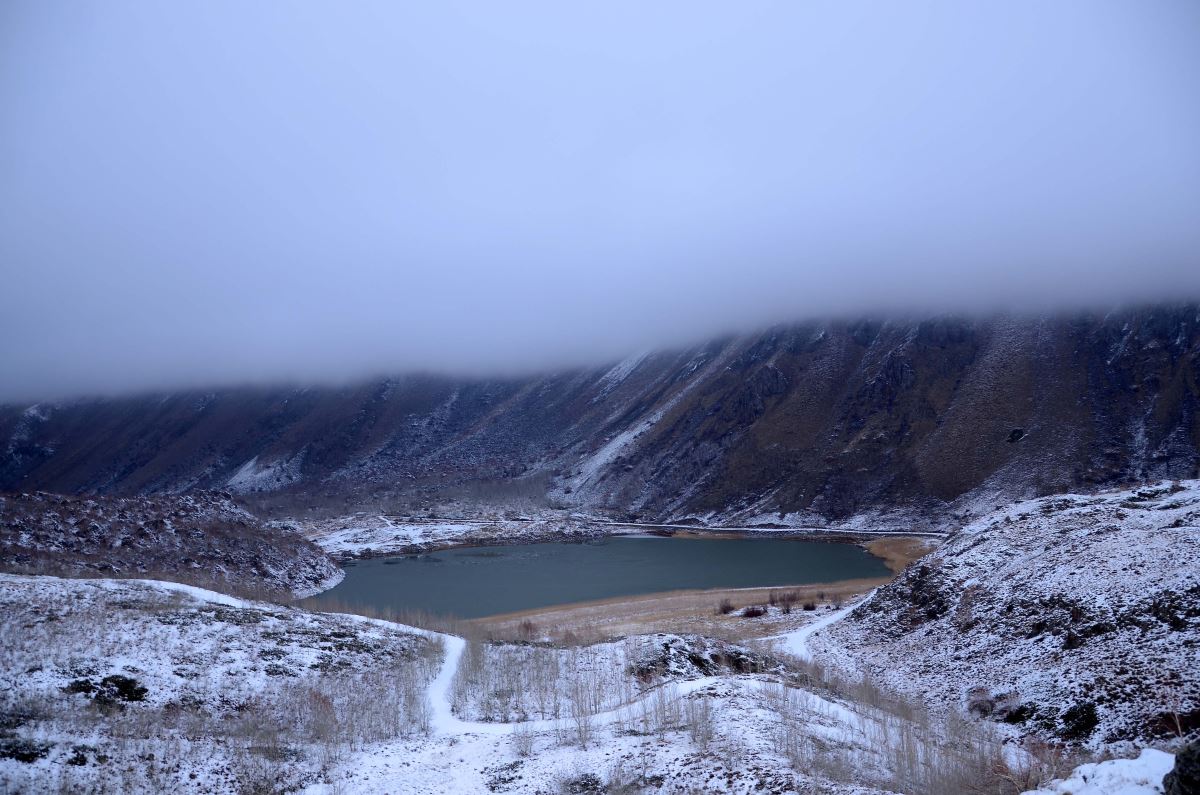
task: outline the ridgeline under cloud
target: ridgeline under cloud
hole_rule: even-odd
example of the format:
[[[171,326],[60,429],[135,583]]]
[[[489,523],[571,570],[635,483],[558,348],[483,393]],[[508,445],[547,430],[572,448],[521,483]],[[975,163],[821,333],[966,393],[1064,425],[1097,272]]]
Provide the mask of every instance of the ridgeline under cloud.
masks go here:
[[[1029,311],[1200,298],[1200,6],[1190,0],[1073,0],[1048,4],[816,2],[812,3],[396,4],[91,2],[65,6],[18,0],[0,12],[0,401],[250,380],[335,379],[415,369],[498,372],[588,363],[783,320],[870,312]]]

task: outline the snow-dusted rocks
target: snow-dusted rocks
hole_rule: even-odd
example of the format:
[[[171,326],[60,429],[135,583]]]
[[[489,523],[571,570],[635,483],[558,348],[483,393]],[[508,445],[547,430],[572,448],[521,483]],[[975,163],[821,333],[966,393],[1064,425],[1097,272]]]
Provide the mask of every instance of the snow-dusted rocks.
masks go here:
[[[308,596],[335,585],[345,574],[315,545],[285,528],[267,527],[223,493],[199,492],[185,495],[122,498],[86,496],[72,497],[40,493],[0,496],[0,569],[19,573],[94,576],[151,577],[183,581],[226,590]]]
[[[1200,558],[1200,481],[1184,481],[1096,495],[1065,495],[1018,503],[973,522],[858,609],[847,619],[808,639],[822,654],[870,673],[891,688],[936,704],[951,704],[1028,730],[1095,747],[1130,741],[1163,740],[1200,730]]]
[[[564,512],[542,511],[533,516],[480,518],[428,519],[377,514],[361,514],[317,520],[292,521],[276,524],[296,529],[338,560],[418,553],[454,546],[528,543],[595,538],[618,531],[620,527],[571,516]]]

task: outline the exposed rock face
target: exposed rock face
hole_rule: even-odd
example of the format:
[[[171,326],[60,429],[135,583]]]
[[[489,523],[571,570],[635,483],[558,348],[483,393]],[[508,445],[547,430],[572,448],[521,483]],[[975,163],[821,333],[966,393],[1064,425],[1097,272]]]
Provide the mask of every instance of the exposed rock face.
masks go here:
[[[0,571],[65,576],[143,577],[173,580],[223,590],[265,591],[280,595],[308,595],[336,583],[343,573],[318,546],[294,533],[267,527],[232,501],[227,494],[199,493],[183,496],[77,498],[41,493],[0,496]]]
[[[1163,778],[1163,787],[1164,795],[1200,795],[1200,742],[1193,742],[1179,749],[1176,754],[1175,768]]]
[[[0,490],[138,494],[212,488],[269,494],[272,503],[296,507],[356,505],[373,496],[398,505],[446,493],[537,494],[563,504],[636,513],[645,519],[695,517],[715,522],[812,523],[906,505],[953,525],[946,511],[1075,489],[1158,478],[1197,477],[1200,441],[1200,308],[1185,307],[1049,318],[932,319],[912,322],[837,322],[800,324],[680,351],[637,357],[611,367],[495,381],[411,376],[341,388],[250,388],[0,408]]]

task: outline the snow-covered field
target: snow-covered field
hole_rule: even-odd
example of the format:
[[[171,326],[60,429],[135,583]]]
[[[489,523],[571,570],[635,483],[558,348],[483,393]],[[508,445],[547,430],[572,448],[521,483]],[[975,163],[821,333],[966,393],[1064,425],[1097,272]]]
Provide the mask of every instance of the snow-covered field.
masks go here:
[[[929,723],[910,705],[862,696],[855,688],[809,667],[707,639],[657,635],[579,648],[470,644],[458,638],[355,616],[327,615],[238,599],[175,584],[146,581],[73,580],[7,575],[0,577],[0,609],[4,610],[0,782],[11,791],[94,791],[519,792],[683,791],[860,793],[919,790],[922,773],[905,755],[934,753],[945,730]],[[1000,746],[979,738],[964,743],[939,776],[975,775],[977,766],[1001,754]],[[515,709],[496,706],[514,684],[523,691]]]
[[[1027,792],[1023,795],[1155,795],[1163,792],[1162,783],[1164,777],[1174,766],[1174,755],[1152,749],[1146,749],[1135,759],[1118,759],[1082,765],[1075,769],[1069,777],[1052,781],[1044,787]]]

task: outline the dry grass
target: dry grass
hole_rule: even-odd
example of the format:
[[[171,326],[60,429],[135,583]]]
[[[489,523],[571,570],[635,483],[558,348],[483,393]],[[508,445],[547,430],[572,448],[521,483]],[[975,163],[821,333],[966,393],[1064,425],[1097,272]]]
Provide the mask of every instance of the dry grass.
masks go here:
[[[736,613],[743,607],[768,603],[771,592],[799,591],[801,600],[831,601],[861,594],[885,582],[886,577],[790,587],[675,591],[556,606],[467,621],[484,635],[498,639],[521,640],[529,630],[521,625],[530,622],[556,641],[592,642],[632,635],[665,632],[680,634],[700,634],[720,638],[750,638],[763,637],[780,631],[776,622],[744,619]],[[734,606],[735,613],[717,615],[716,607],[727,598]]]
[[[937,540],[921,537],[884,537],[865,542],[861,545],[877,557],[881,558],[891,571],[896,574],[900,573],[912,562],[933,551],[937,544]]]

